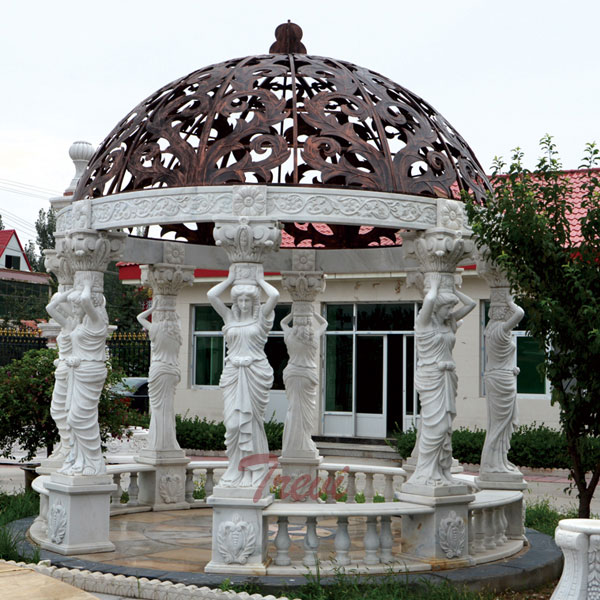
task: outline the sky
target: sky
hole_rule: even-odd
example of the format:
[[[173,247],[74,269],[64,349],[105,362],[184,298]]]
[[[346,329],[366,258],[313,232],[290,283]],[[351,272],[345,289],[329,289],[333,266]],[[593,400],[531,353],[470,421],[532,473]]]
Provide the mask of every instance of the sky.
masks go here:
[[[331,2],[307,0],[295,3],[279,1],[105,0],[98,2],[62,0],[4,0],[0,19],[0,211],[6,228],[16,228],[23,244],[35,237],[34,223],[40,209],[48,209],[48,197],[62,194],[75,173],[67,151],[74,140],[86,140],[97,146],[135,105],[168,82],[207,65],[242,56],[267,53],[277,25],[289,19],[302,27],[308,54],[333,57],[373,69],[426,99],[460,132],[488,172],[495,155],[509,159],[515,146],[524,149],[526,166],[533,167],[539,154],[539,140],[546,132],[554,136],[565,169],[578,168],[586,142],[600,141],[600,67],[598,35],[600,3],[595,0],[511,0],[345,1]]]

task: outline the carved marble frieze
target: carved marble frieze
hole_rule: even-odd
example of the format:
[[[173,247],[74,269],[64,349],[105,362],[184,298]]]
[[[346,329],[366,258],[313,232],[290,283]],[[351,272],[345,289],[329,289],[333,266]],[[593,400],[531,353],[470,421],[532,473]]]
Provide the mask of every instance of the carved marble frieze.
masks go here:
[[[61,210],[57,218],[57,232],[80,228],[110,229],[158,224],[162,225],[192,222],[202,223],[234,217],[258,217],[287,222],[327,223],[345,225],[383,227],[394,229],[427,229],[443,223],[449,228],[467,230],[462,202],[395,193],[321,188],[281,187],[254,185],[239,186],[218,186],[170,189],[154,189],[112,195],[102,198],[77,201]]]

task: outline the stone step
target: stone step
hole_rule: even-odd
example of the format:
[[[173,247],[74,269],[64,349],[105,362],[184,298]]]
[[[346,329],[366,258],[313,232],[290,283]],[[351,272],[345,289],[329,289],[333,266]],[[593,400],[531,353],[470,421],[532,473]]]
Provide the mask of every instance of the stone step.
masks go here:
[[[385,444],[360,443],[355,442],[356,438],[352,438],[352,441],[345,442],[331,441],[321,441],[317,438],[313,438],[322,456],[344,456],[356,458],[368,458],[398,461],[398,467],[401,460],[395,449]]]

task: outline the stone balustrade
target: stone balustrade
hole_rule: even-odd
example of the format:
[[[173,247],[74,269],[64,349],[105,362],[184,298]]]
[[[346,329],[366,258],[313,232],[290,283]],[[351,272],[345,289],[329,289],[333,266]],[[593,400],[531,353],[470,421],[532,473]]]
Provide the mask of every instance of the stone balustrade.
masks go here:
[[[219,470],[223,471],[227,469],[229,461],[191,461],[186,467],[185,499],[192,507],[195,505],[206,505],[206,499],[212,494],[215,482],[215,471]],[[198,480],[197,477],[202,472],[204,476],[204,490],[205,494],[203,499],[194,499],[194,493],[195,487],[194,482]]]
[[[139,493],[138,476],[139,472],[149,472],[155,470],[153,466],[136,463],[129,463],[129,464],[107,465],[107,472],[113,477],[113,482],[118,487],[111,493],[110,516],[135,512],[142,512],[151,510],[150,506],[139,503],[138,498]],[[123,492],[128,493],[124,499]],[[126,498],[126,502],[121,501]]]
[[[482,490],[476,494],[476,500],[469,505],[468,516],[468,527],[469,553],[475,564],[497,560],[512,555],[522,547],[525,541],[522,516],[523,504],[523,495],[521,491],[491,490]]]
[[[375,505],[366,503],[356,504],[337,503],[334,507],[326,503],[274,503],[263,512],[264,516],[276,518],[277,530],[274,540],[273,565],[268,567],[267,574],[289,574],[310,571],[316,572],[317,564],[321,573],[333,572],[340,567],[347,567],[358,572],[381,573],[388,571],[391,564],[398,563],[427,569],[427,566],[404,555],[400,544],[394,538],[391,519],[404,516],[433,513],[432,507],[404,502],[383,502]],[[319,553],[320,530],[334,530],[335,557],[331,558],[329,550]],[[361,545],[354,535],[350,536],[349,527],[360,526],[360,521],[367,521]],[[290,524],[297,530],[301,526],[301,532],[290,537]]]

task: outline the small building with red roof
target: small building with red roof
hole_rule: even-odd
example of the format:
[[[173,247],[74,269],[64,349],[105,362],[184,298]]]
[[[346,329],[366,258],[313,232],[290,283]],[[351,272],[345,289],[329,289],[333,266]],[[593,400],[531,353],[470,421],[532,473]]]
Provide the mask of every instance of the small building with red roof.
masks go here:
[[[44,273],[40,273],[33,270],[17,234],[16,230],[0,230],[0,319],[10,319],[14,308],[18,306],[26,306],[33,301],[38,304],[45,302],[49,299],[51,275]]]

